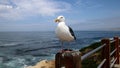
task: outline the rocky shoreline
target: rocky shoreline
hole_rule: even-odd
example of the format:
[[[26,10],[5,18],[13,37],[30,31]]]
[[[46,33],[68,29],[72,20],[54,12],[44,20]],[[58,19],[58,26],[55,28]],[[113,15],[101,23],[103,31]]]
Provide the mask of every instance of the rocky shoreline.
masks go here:
[[[82,68],[89,68],[90,65],[92,68],[96,68],[96,66],[100,63],[101,59],[100,55],[100,51],[97,52],[92,55],[93,56],[87,57],[89,58],[83,61],[82,62]],[[43,60],[37,63],[37,64],[33,66],[28,66],[24,68],[55,68],[55,60],[51,60],[49,61],[47,60]],[[82,54],[83,55],[88,52],[92,50],[101,45],[101,43],[100,42],[96,42],[94,43],[89,46],[83,48],[79,50]]]
[[[25,68],[55,68],[55,60],[49,60],[51,61],[45,60],[43,60],[39,62],[35,65],[33,66],[28,66]]]

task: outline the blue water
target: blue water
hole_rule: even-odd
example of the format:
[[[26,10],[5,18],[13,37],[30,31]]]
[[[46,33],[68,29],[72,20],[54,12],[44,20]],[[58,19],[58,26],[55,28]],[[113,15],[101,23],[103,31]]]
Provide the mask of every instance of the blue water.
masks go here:
[[[0,68],[24,68],[24,66],[29,65],[33,65],[37,63],[39,61],[44,59],[48,59],[49,60],[54,59],[55,54],[61,49],[61,44],[60,43],[54,32],[0,32]],[[120,36],[120,31],[76,31],[75,33],[77,40],[73,42],[69,43],[64,43],[64,46],[63,44],[62,48],[72,48],[70,49],[78,50],[82,48],[87,46],[92,43],[98,41],[103,38],[111,38],[115,36]]]

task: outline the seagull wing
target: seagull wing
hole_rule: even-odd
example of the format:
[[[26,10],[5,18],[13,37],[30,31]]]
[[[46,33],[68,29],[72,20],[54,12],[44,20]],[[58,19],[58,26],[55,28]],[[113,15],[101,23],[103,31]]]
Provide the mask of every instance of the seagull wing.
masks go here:
[[[72,29],[69,25],[68,27],[71,34],[74,38],[76,41],[76,38]]]

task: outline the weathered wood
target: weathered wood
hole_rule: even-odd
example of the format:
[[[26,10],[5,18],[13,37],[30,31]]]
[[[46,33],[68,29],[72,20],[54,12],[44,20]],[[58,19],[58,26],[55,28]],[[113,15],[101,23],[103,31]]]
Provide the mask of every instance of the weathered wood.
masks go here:
[[[114,37],[115,43],[115,48],[117,49],[115,53],[115,57],[117,58],[116,63],[117,64],[119,64],[119,37]]]
[[[66,51],[64,52],[60,52],[56,54],[56,56],[55,61],[56,59],[55,66],[56,64],[55,68],[63,68],[61,67],[68,68],[81,68],[81,55],[79,51]]]
[[[106,61],[102,68],[110,68],[110,43],[109,39],[102,39],[101,43],[102,41],[102,44],[106,44],[104,48],[102,50],[102,58],[105,59],[106,59]]]

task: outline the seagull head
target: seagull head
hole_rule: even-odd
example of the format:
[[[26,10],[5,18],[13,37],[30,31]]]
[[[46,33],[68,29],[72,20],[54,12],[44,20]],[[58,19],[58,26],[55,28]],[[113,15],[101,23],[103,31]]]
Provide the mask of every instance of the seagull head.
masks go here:
[[[64,16],[58,16],[55,20],[55,22],[60,23],[60,22],[64,22],[65,20]]]

